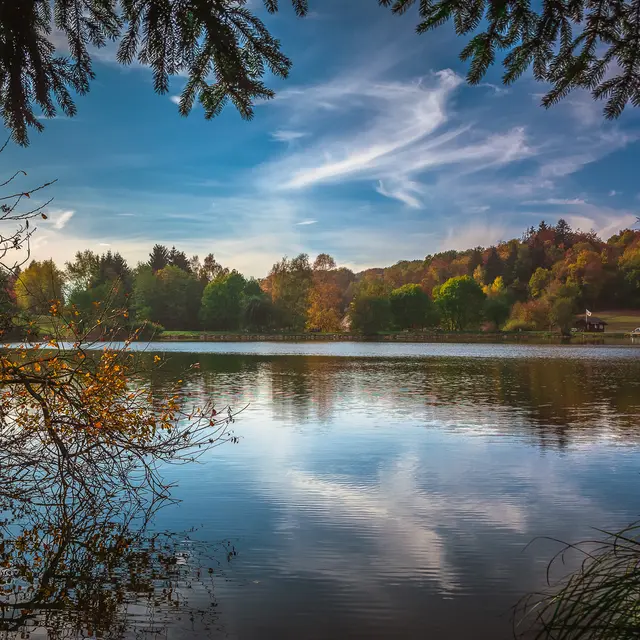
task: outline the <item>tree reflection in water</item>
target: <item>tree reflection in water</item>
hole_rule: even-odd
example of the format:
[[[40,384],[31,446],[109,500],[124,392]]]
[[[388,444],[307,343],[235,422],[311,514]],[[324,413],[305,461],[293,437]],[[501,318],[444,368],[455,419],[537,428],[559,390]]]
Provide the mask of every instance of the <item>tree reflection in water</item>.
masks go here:
[[[50,486],[36,496],[32,486],[26,493],[28,500],[20,500],[20,481],[10,482],[5,479],[2,488],[2,521],[0,525],[0,637],[4,640],[39,636],[58,639],[83,637],[118,638],[126,637],[155,638],[170,629],[180,635],[180,630],[201,633],[215,630],[217,623],[214,581],[222,570],[222,565],[236,554],[231,544],[204,545],[190,538],[189,532],[178,534],[153,532],[150,525],[153,514],[167,502],[167,498],[154,497],[144,507],[139,499],[125,493],[97,492],[90,498],[78,500],[63,486],[54,491]]]

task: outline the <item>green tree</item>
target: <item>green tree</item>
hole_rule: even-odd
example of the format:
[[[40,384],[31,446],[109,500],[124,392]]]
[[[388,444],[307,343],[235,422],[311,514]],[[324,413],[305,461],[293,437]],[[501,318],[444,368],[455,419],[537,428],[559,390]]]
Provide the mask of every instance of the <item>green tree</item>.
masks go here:
[[[79,312],[78,321],[83,328],[93,325],[97,318],[103,315],[106,306],[112,309],[119,308],[123,308],[124,300],[121,292],[114,290],[113,284],[109,283],[104,283],[97,286],[88,288],[76,287],[69,293],[67,304],[71,306],[73,310]],[[117,321],[120,325],[122,319],[118,317]]]
[[[73,262],[66,262],[65,266],[66,280],[71,289],[85,289],[89,288],[97,273],[99,268],[99,255],[91,250],[77,251]]]
[[[147,321],[152,321],[159,322],[156,318],[160,311],[162,306],[161,295],[161,286],[153,271],[151,266],[147,264],[143,264],[138,267],[134,275],[133,290],[133,297],[132,306],[135,314],[135,318],[138,322]]]
[[[176,267],[188,273],[192,272],[190,261],[187,257],[185,253],[177,250],[174,245],[168,253],[168,264],[172,266]]]
[[[101,314],[105,304],[114,309],[128,310],[130,306],[130,296],[133,285],[133,275],[125,259],[118,253],[107,252],[101,256],[87,249],[86,251],[76,253],[74,261],[66,263],[66,280],[69,290],[67,302],[75,308],[84,324],[91,322]],[[121,319],[117,322],[122,324]]]
[[[64,303],[63,289],[64,281],[64,274],[51,259],[39,262],[33,260],[28,268],[23,271],[16,280],[14,287],[18,306],[23,311],[34,314],[48,314],[53,302],[57,300],[60,304]]]
[[[484,261],[484,280],[483,284],[489,285],[495,281],[499,277],[503,276],[503,264],[498,254],[496,247],[491,247],[488,252]]]
[[[374,335],[389,328],[392,322],[392,314],[389,300],[387,297],[365,294],[354,298],[349,307],[349,315],[352,331],[366,335]]]
[[[395,326],[400,329],[418,329],[437,324],[438,316],[435,306],[427,294],[416,284],[406,284],[390,292],[390,301],[391,309]]]
[[[313,273],[307,254],[301,254],[291,260],[284,258],[273,266],[267,279],[267,285],[280,322],[282,327],[299,331],[303,330],[306,322]]]
[[[553,276],[550,270],[539,267],[536,270],[529,280],[529,289],[530,295],[534,298],[540,298],[552,280]]]
[[[169,265],[154,274],[152,268],[148,265],[143,265],[138,268],[134,278],[133,293],[133,308],[138,321],[148,320],[158,323],[167,329],[178,330],[195,329],[199,327],[198,314],[202,293],[202,283],[192,275],[176,267]]]
[[[564,335],[569,335],[570,331],[575,319],[575,301],[569,298],[557,298],[551,306],[549,318],[553,325],[557,326]]]
[[[253,331],[260,331],[269,330],[272,326],[274,322],[274,310],[273,305],[269,297],[263,293],[256,295],[251,294],[247,295],[245,289],[245,295],[242,302],[242,326],[247,329]]]
[[[260,282],[256,278],[250,277],[252,278],[247,279],[243,292],[244,297],[258,297],[264,295],[264,293],[260,285]]]
[[[244,277],[236,271],[232,271],[231,273],[218,277],[206,286],[203,293],[200,314],[200,318],[203,328],[207,330],[236,330],[240,327],[243,298],[243,294],[246,284]]]
[[[164,246],[159,244],[155,244],[149,256],[149,261],[148,263],[154,273],[164,268],[169,265],[169,250]]]
[[[0,341],[2,341],[3,337],[14,329],[13,319],[17,316],[18,309],[14,287],[15,277],[0,267]]]
[[[469,276],[459,276],[450,279],[434,290],[434,301],[439,309],[443,325],[449,330],[458,331],[477,328],[481,321],[485,295],[477,282]]]
[[[511,309],[511,306],[508,299],[505,295],[501,295],[497,296],[488,296],[484,303],[483,312],[484,318],[498,329],[502,327],[509,317]]]

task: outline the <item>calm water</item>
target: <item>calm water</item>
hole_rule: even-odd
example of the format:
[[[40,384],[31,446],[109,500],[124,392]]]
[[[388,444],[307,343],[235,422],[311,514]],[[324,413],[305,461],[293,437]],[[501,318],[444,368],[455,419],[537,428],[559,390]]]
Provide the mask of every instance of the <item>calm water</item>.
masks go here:
[[[293,638],[511,638],[511,608],[524,593],[543,587],[547,562],[559,546],[543,539],[525,548],[538,535],[574,540],[594,535],[591,527],[616,528],[639,518],[640,424],[640,351],[629,347],[571,347],[502,345],[335,343],[327,344],[159,343],[145,348],[166,353],[166,366],[153,374],[154,389],[161,394],[170,381],[183,376],[193,400],[215,398],[218,406],[247,407],[233,427],[241,442],[214,449],[197,465],[166,468],[166,477],[179,483],[174,493],[182,502],[159,511],[155,527],[175,531],[196,530],[192,537],[208,544],[225,540],[238,554],[215,565],[213,577],[216,620],[207,629],[188,620],[177,621],[166,637]],[[138,637],[155,637],[142,621]],[[183,372],[194,363],[201,364],[185,377]]]
[[[238,553],[215,585],[220,630],[231,638],[273,637],[284,638],[370,637],[511,638],[511,608],[522,594],[542,586],[547,562],[557,546],[545,540],[524,548],[536,535],[575,540],[593,533],[590,527],[622,526],[640,516],[637,494],[640,466],[640,352],[632,348],[468,345],[310,344],[171,344],[150,345],[166,353],[169,362],[157,385],[198,361],[201,367],[187,381],[193,397],[213,397],[221,405],[248,406],[234,426],[241,444],[224,446],[209,453],[201,465],[168,469],[182,503],[159,513],[158,526],[182,530],[194,526],[201,540],[229,539]]]

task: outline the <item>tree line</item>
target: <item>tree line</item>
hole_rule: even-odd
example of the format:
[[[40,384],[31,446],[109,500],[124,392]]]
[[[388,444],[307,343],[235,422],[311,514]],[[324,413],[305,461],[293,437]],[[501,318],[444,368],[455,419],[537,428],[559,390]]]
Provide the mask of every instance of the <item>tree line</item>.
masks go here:
[[[89,323],[107,305],[123,308],[129,325],[151,324],[160,330],[332,332],[349,331],[372,334],[387,330],[419,330],[437,327],[452,331],[487,329],[510,330],[569,330],[577,313],[587,309],[640,308],[640,230],[626,229],[604,241],[596,233],[574,230],[562,218],[554,225],[542,223],[528,229],[520,238],[462,251],[452,250],[426,256],[423,260],[401,261],[388,268],[371,269],[358,273],[339,266],[329,254],[319,254],[312,263],[306,253],[278,261],[264,279],[249,278],[218,263],[213,254],[188,257],[183,251],[156,244],[145,261],[132,268],[119,253],[108,251],[101,255],[89,250],[79,252],[61,269],[52,260],[34,261],[18,274],[3,273],[0,300],[3,318],[35,318],[49,313],[52,304],[62,305]]]

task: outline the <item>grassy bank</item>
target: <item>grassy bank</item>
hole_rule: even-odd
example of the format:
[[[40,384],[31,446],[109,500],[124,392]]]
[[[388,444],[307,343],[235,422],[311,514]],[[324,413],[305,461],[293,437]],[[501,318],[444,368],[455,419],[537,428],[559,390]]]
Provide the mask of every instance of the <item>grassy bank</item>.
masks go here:
[[[497,343],[568,344],[631,344],[630,335],[622,332],[600,334],[584,333],[575,333],[568,339],[555,332],[429,332],[386,332],[371,336],[347,333],[298,333],[280,332],[268,333],[244,332],[165,331],[157,338],[162,341],[246,342],[267,341],[278,342],[343,341],[406,342]]]

